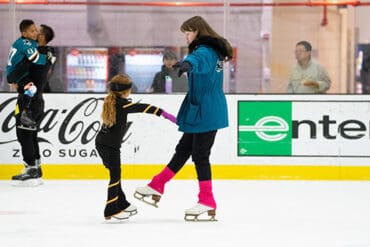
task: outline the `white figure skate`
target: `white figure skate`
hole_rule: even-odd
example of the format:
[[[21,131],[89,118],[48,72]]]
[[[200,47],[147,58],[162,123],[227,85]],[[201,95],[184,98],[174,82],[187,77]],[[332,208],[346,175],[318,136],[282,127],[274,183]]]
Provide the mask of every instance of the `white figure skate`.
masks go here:
[[[125,211],[125,210],[122,211],[116,214],[111,216],[105,217],[106,220],[111,220],[120,221],[129,219],[130,213]]]
[[[144,186],[146,187],[138,187],[135,192],[134,195],[135,198],[144,202],[148,204],[158,208],[157,202],[158,203],[162,195],[162,194],[153,189],[148,186]]]
[[[124,208],[124,212],[128,212],[130,217],[137,214],[137,207],[132,204],[130,206],[125,209]]]
[[[193,207],[189,209],[185,210],[185,218],[184,216],[185,221],[218,221],[215,219],[216,211],[214,208],[203,205],[198,203]],[[204,213],[208,213],[206,218],[199,218]]]

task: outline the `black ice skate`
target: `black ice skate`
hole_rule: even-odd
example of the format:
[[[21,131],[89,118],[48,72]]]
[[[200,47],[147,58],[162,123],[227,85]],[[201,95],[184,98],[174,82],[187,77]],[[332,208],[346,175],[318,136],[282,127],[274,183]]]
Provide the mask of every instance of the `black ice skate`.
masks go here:
[[[17,126],[19,128],[32,131],[36,131],[37,129],[37,124],[34,120],[32,116],[32,112],[29,110],[26,109],[22,111],[20,119],[21,125]]]
[[[27,166],[27,164],[23,171],[19,174],[12,177],[12,184],[13,186],[22,187],[34,187],[43,184],[41,177],[42,175],[41,167],[33,166]]]
[[[38,177],[41,178],[42,178],[43,172],[42,174],[41,163],[41,159],[36,159],[35,162],[35,164],[37,168]]]
[[[158,208],[157,202],[158,203],[162,195],[161,193],[160,193],[148,186],[144,186],[146,187],[138,187],[135,192],[134,195],[135,198],[144,202],[150,205]]]
[[[201,221],[218,221],[215,219],[216,211],[214,208],[203,205],[198,203],[193,207],[185,211],[185,215],[184,220],[187,221],[196,221],[194,222]]]

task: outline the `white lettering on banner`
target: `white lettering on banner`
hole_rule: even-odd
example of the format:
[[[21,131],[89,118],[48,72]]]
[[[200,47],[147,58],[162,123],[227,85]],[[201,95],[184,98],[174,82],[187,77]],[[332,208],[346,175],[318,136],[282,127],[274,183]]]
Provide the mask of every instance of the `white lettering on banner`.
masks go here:
[[[257,136],[266,141],[278,141],[283,139],[288,135],[286,134],[281,134],[283,133],[275,134],[271,134],[271,132],[287,132],[289,129],[288,123],[281,118],[276,116],[269,116],[261,118],[259,121],[258,120],[254,126],[239,126],[239,131],[248,131],[255,132]],[[265,125],[267,124],[271,124],[271,123],[275,125]]]

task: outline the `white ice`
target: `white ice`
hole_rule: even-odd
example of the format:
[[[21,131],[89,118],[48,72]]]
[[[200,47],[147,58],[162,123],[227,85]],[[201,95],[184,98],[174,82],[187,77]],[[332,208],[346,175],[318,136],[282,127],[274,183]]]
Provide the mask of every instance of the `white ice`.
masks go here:
[[[370,182],[323,182],[301,181],[260,181],[214,180],[214,191],[218,205],[217,216],[218,222],[184,222],[184,210],[194,205],[197,198],[197,182],[192,180],[173,180],[168,184],[164,195],[159,203],[159,208],[154,208],[135,199],[132,194],[136,187],[145,185],[148,181],[144,180],[131,180],[123,181],[124,190],[130,202],[138,206],[138,213],[127,221],[119,223],[107,223],[102,216],[106,198],[107,180],[45,180],[44,185],[34,188],[26,188],[12,187],[9,180],[0,182],[0,247],[59,247],[78,246],[82,247],[121,246],[132,247],[136,246],[187,247],[191,246],[224,247],[244,246],[249,247],[370,247]]]

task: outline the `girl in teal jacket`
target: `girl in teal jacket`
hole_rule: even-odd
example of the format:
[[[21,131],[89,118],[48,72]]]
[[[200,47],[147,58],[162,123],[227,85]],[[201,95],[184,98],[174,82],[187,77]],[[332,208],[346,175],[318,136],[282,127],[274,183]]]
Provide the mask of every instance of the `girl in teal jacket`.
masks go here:
[[[194,41],[189,48],[193,51],[184,59],[183,63],[187,63],[191,65],[188,72],[188,83],[189,89],[178,114],[178,120],[179,130],[185,133],[199,133],[217,130],[228,126],[228,119],[226,99],[223,90],[223,60],[218,53],[216,49],[222,50],[222,43],[218,44],[218,40],[205,36],[203,36]]]
[[[197,221],[200,215],[207,212],[209,217],[204,220],[215,220],[216,208],[216,203],[213,195],[211,170],[209,158],[216,134],[217,130],[228,126],[228,116],[226,99],[223,90],[223,63],[232,58],[232,48],[228,41],[216,33],[202,17],[195,16],[182,23],[181,30],[185,35],[189,50],[188,56],[182,61],[175,65],[179,70],[179,77],[186,71],[188,74],[188,91],[181,105],[177,118],[177,122],[179,129],[183,134],[179,142],[176,147],[176,151],[169,163],[160,173],[155,176],[147,186],[136,188],[135,197],[157,207],[157,204],[163,194],[165,185],[184,165],[190,156],[195,164],[199,185],[198,203],[193,207],[185,211],[185,220]]]

